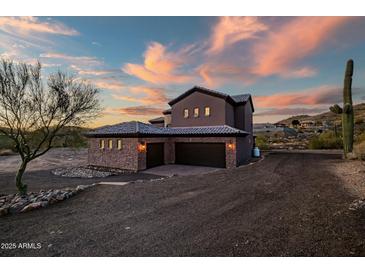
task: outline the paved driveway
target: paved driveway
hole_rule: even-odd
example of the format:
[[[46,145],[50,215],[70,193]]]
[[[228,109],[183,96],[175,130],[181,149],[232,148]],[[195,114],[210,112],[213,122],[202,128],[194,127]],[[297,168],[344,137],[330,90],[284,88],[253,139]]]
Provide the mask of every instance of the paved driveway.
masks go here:
[[[68,200],[43,209],[15,216],[0,218],[0,242],[4,243],[15,242],[41,243],[42,249],[24,249],[0,250],[0,255],[45,256],[346,256],[365,255],[365,212],[348,210],[349,204],[356,198],[347,192],[340,181],[327,167],[340,160],[337,155],[283,154],[271,154],[263,161],[253,165],[229,170],[223,170],[208,174],[182,177],[174,177],[160,181],[129,184],[125,186],[98,186]]]

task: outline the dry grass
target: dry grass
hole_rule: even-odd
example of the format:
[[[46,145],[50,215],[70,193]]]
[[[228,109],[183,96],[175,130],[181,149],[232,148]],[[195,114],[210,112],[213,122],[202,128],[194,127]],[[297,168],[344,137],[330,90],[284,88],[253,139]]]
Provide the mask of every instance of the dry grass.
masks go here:
[[[354,152],[356,156],[359,160],[365,160],[365,141],[362,141],[361,143],[354,145]]]

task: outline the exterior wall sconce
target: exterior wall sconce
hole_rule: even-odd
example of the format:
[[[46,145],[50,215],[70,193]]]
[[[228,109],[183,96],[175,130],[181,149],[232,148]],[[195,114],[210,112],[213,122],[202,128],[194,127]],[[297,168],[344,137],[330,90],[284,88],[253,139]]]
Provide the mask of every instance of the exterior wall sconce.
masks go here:
[[[234,150],[235,148],[235,144],[231,141],[230,141],[227,146],[229,146],[227,147],[231,150]]]
[[[138,152],[142,153],[146,152],[146,142],[141,142],[143,143],[138,143]]]

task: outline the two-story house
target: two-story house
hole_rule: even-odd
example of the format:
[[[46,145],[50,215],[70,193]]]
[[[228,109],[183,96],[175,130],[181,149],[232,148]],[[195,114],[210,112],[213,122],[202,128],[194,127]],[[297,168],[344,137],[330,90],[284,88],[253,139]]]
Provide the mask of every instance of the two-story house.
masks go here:
[[[251,94],[236,95],[232,96],[227,94],[196,86],[169,102],[171,108],[162,112],[163,116],[150,120],[150,124],[134,121],[99,128],[85,134],[89,139],[88,161],[89,165],[112,167],[137,171],[163,164],[181,164],[231,168],[245,163],[251,156],[253,145],[253,129],[252,114],[254,110]]]

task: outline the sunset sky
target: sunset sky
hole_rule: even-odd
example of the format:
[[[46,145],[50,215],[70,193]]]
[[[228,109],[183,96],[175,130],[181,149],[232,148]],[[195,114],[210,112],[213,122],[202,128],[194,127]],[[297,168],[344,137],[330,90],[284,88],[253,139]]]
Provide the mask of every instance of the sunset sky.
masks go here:
[[[160,116],[162,110],[168,108],[168,101],[195,85],[203,86],[230,94],[251,93],[256,107],[254,122],[273,122],[295,114],[315,114],[328,110],[329,105],[341,102],[343,77],[346,60],[353,57],[355,64],[353,87],[354,102],[358,103],[365,99],[365,17],[143,17],[0,17],[0,56],[32,63],[39,59],[43,65],[45,75],[60,68],[74,73],[76,77],[86,79],[101,89],[100,97],[104,108],[102,117],[92,122],[91,127],[131,120],[146,121],[153,117]]]

